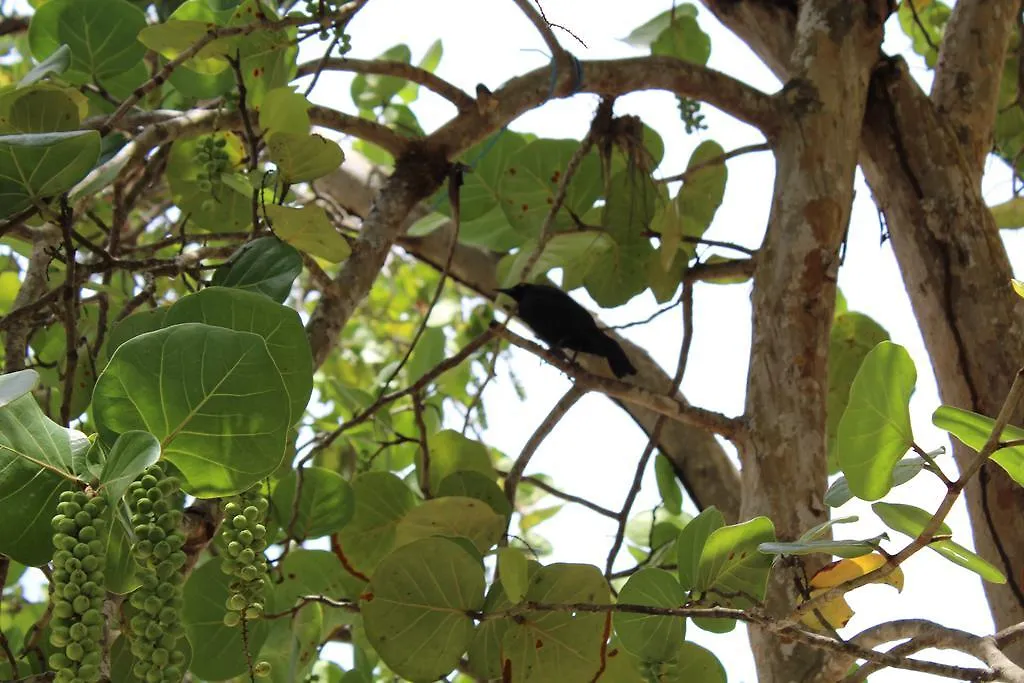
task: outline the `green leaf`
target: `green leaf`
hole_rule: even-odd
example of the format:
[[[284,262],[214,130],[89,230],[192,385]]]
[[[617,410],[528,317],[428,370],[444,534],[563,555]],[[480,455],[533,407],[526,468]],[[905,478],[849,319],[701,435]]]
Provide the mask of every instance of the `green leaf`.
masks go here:
[[[164,456],[181,471],[185,491],[198,497],[228,496],[243,491],[275,471],[286,455],[290,415],[280,407],[289,403],[289,392],[263,338],[255,334],[188,322],[143,335],[121,344],[97,382],[93,397],[93,415],[103,439],[112,444],[119,434],[133,430],[147,430],[160,439]]]
[[[579,146],[579,141],[542,139],[528,143],[510,156],[498,187],[503,209],[510,225],[522,236],[536,238],[539,234],[567,165]],[[583,160],[569,185],[563,206],[556,216],[551,229],[558,231],[575,226],[568,211],[581,216],[590,208],[602,191],[600,165],[596,153],[592,151]]]
[[[0,94],[0,131],[14,133],[44,133],[72,131],[79,128],[81,119],[88,113],[88,100],[76,90],[47,83],[40,83],[35,85],[23,87]]]
[[[493,477],[477,471],[467,470],[461,470],[450,473],[442,480],[435,493],[435,497],[456,496],[463,496],[480,500],[486,503],[497,513],[507,518],[511,516],[512,512],[511,506],[500,487],[495,482]]]
[[[34,66],[19,82],[19,87],[24,87],[40,81],[50,75],[59,75],[65,72],[69,68],[71,61],[71,51],[69,46],[65,44],[58,47],[54,52]]]
[[[712,533],[725,525],[724,515],[714,506],[709,506],[687,524],[679,534],[676,545],[678,572],[681,586],[688,591],[697,588],[701,556],[708,539]]]
[[[501,253],[506,252],[524,244],[528,240],[528,236],[518,232],[510,225],[500,204],[494,203],[488,212],[473,220],[463,220],[460,226],[458,239],[460,243],[480,247]]]
[[[235,183],[221,182],[214,193],[202,187],[197,176],[200,167],[194,162],[202,138],[179,140],[172,146],[168,161],[166,176],[171,192],[171,197],[180,210],[190,215],[190,222],[209,232],[237,232],[247,230],[252,224],[253,191],[237,191]],[[229,134],[228,152],[238,152],[231,147],[241,148],[240,140]],[[268,193],[266,203],[272,203]]]
[[[461,228],[460,233],[460,241],[465,241],[466,223],[476,220],[497,209],[501,217],[501,221],[505,222],[504,214],[497,208],[501,200],[500,188],[503,176],[515,154],[527,144],[526,137],[503,128],[502,130],[471,148],[460,157],[462,161],[472,167],[472,172],[465,175],[462,186],[459,191]],[[447,202],[447,188],[442,188],[440,196],[442,201],[438,209],[450,215],[450,208]]]
[[[501,584],[506,596],[510,603],[517,604],[525,597],[528,588],[529,576],[529,561],[521,549],[509,547],[497,549],[497,570],[500,577]]]
[[[724,163],[708,165],[693,171],[681,188],[675,199],[681,219],[681,228],[682,237],[701,238],[711,224],[718,209],[722,202],[728,177],[728,170]],[[712,139],[700,144],[691,155],[687,165],[687,171],[700,166],[724,155],[723,147]],[[680,247],[691,257],[696,255],[696,244],[686,243]]]
[[[414,383],[421,379],[424,375],[445,359],[445,350],[446,338],[443,330],[439,327],[429,327],[420,337],[411,355],[407,368],[409,382]]]
[[[255,31],[237,38],[234,47],[241,62],[241,70],[247,93],[247,104],[258,110],[261,106],[266,93],[276,88],[285,86],[294,78],[297,68],[296,63],[298,36],[295,26],[283,29]],[[228,24],[232,26],[243,26],[250,25],[264,17],[273,22],[279,19],[277,12],[271,7],[259,0],[241,0]]]
[[[677,11],[674,21],[662,31],[650,46],[652,55],[669,56],[700,65],[706,64],[711,52],[711,41],[709,36],[702,30],[694,17]]]
[[[311,104],[304,95],[294,91],[293,86],[287,86],[269,91],[266,95],[259,112],[259,126],[268,137],[280,132],[284,132],[302,136],[308,135],[310,128],[310,120],[307,112]]]
[[[452,473],[458,471],[475,471],[492,478],[494,477],[494,469],[486,448],[482,443],[467,438],[457,431],[448,429],[431,435],[428,443],[430,458],[430,488],[432,493],[439,483]],[[417,473],[421,472],[423,467],[422,454],[418,452],[416,458]]]
[[[164,323],[165,327],[183,323],[200,323],[242,332],[253,332],[264,340],[273,364],[270,371],[282,379],[288,396],[290,426],[296,423],[305,411],[312,389],[312,355],[302,321],[294,309],[278,304],[256,293],[232,288],[210,287],[195,294],[183,297],[168,310]]]
[[[597,260],[591,267],[583,280],[588,292],[601,307],[610,308],[625,304],[647,287],[647,271],[649,262],[654,252],[647,238],[638,237],[626,243],[619,243],[601,252]]]
[[[499,282],[506,288],[520,282],[531,281],[555,268],[571,268],[587,274],[599,260],[603,253],[616,247],[612,239],[606,232],[594,230],[586,230],[555,235],[547,241],[534,266],[529,273],[523,272],[527,261],[537,248],[537,242],[529,239],[514,256],[505,257],[498,267]]]
[[[571,613],[567,611],[530,611],[509,623],[502,639],[502,662],[503,680],[513,683],[529,681],[559,681],[563,683],[582,683],[592,681],[603,667],[602,654],[606,634],[610,626],[610,615],[597,613]],[[607,582],[596,567],[589,565],[556,564],[540,568],[532,577],[526,596],[526,601],[547,604],[609,604],[610,598]]]
[[[74,79],[78,82],[114,76],[130,69],[144,59],[145,48],[135,40],[140,31],[147,26],[144,13],[125,0],[51,0],[37,10],[30,23],[28,36],[33,56],[40,61],[56,53],[64,44],[71,50],[70,70],[84,76]]]
[[[39,384],[39,374],[34,370],[28,369],[17,371],[0,376],[0,408],[3,408],[15,400],[31,392]]]
[[[710,651],[692,642],[683,642],[678,644],[673,660],[663,664],[651,673],[659,683],[726,683],[727,679],[725,668],[715,655]]]
[[[141,30],[138,36],[139,42],[168,60],[176,59],[205,37],[211,25],[205,21],[177,19],[173,18],[165,22],[148,26]],[[229,63],[226,58],[235,40],[234,38],[221,38],[208,43],[195,55],[183,62],[182,67],[204,76],[214,76],[229,70]]]
[[[71,488],[71,456],[68,432],[44,415],[32,395],[25,394],[0,408],[0,509],[4,510],[4,522],[0,526],[0,552],[25,565],[33,566],[45,564],[53,554],[51,518],[55,512],[60,493]]]
[[[398,77],[373,74],[357,74],[353,80],[350,91],[353,102],[362,110],[370,110],[387,105],[406,85],[406,80]],[[406,64],[411,63],[411,51],[407,45],[399,44],[390,48],[378,56],[376,60],[405,62]]]
[[[998,228],[1003,229],[1015,229],[1024,227],[1024,198],[1014,197],[1004,202],[989,208]]]
[[[850,388],[848,404],[839,423],[836,444],[837,460],[854,494],[863,500],[878,500],[891,489],[893,468],[914,443],[908,404],[916,382],[916,368],[906,349],[890,342],[881,342],[872,349],[864,359]]]
[[[827,410],[827,428],[829,471],[834,473],[838,468],[835,444],[840,420],[847,406],[852,383],[867,354],[878,344],[889,339],[889,333],[871,318],[860,313],[844,313],[836,316],[831,329],[829,350]]]
[[[29,134],[0,136],[0,207],[0,218],[11,216],[31,206],[34,202],[58,195],[70,189],[89,172],[100,156],[100,137],[97,131],[89,130],[38,134]]]
[[[368,640],[391,670],[412,682],[432,681],[447,674],[458,665],[460,656],[468,647],[473,636],[473,621],[466,612],[483,608],[485,583],[482,565],[456,543],[443,538],[425,538],[395,550],[381,561],[359,603]]]
[[[141,584],[137,572],[138,566],[132,553],[133,538],[129,531],[130,519],[125,505],[121,504],[116,507],[108,506],[103,514],[107,522],[100,540],[104,543],[106,560],[104,572],[106,589],[114,593],[124,595],[137,588]]]
[[[898,10],[899,25],[907,36],[911,39],[914,51],[924,57],[928,66],[934,69],[938,58],[938,46],[942,43],[944,28],[951,13],[950,7],[942,2],[932,0],[903,0]]]
[[[496,513],[487,505],[474,498],[449,496],[425,501],[407,512],[398,523],[396,528],[395,547],[401,547],[423,538],[436,536],[451,537],[462,537],[470,540],[480,553],[486,553],[504,534],[506,518]]]
[[[759,544],[776,541],[773,522],[765,517],[758,517],[740,524],[721,527],[711,533],[704,546],[697,569],[696,590],[707,595],[713,603],[743,609],[764,598],[773,557],[758,550]],[[728,630],[727,620],[710,620],[697,623],[703,628]]]
[[[389,472],[368,472],[360,475],[351,482],[355,499],[355,509],[352,519],[338,534],[338,544],[350,567],[365,575],[371,574],[380,561],[395,545],[396,529],[399,522],[415,505],[415,497],[412,491],[397,477]]]
[[[759,552],[783,555],[804,555],[820,553],[846,558],[857,557],[875,552],[882,537],[866,540],[830,540],[826,539],[811,541],[762,543],[758,547]]]
[[[613,617],[615,630],[623,646],[643,661],[662,662],[672,660],[679,643],[685,638],[685,618],[650,615],[626,612],[616,612]],[[661,569],[645,568],[632,575],[619,593],[617,603],[665,608],[678,608],[686,602],[686,595],[679,582],[670,572]]]
[[[337,143],[317,134],[301,135],[285,132],[278,132],[267,141],[268,153],[271,161],[277,166],[286,183],[308,182],[324,176],[340,167],[345,157],[344,153]]]
[[[190,670],[193,676],[206,680],[218,681],[242,675],[249,670],[246,651],[251,655],[260,651],[268,636],[269,620],[246,621],[246,632],[243,636],[242,626],[228,627],[223,623],[230,585],[235,579],[221,571],[221,558],[211,558],[192,573],[185,584],[183,594],[184,601],[183,621],[188,641],[192,644],[193,656]],[[266,605],[266,595],[258,595],[262,600]]]
[[[350,255],[351,249],[347,241],[334,228],[324,208],[313,204],[308,204],[300,208],[289,207],[272,204],[265,207],[267,217],[271,222],[274,232],[283,240],[296,248],[334,263],[342,261]]]
[[[969,411],[945,405],[940,407],[934,412],[932,420],[936,426],[947,431],[973,450],[980,452],[991,435],[995,423],[994,419]],[[1000,447],[989,458],[1000,465],[1015,482],[1024,487],[1024,446]],[[1001,442],[1024,440],[1024,429],[1007,424],[999,437]]]
[[[308,467],[303,469],[301,489],[297,490],[298,476],[295,470],[288,471],[275,485],[273,491],[273,514],[282,530],[290,533],[291,537],[299,540],[322,537],[341,530],[351,519],[354,513],[355,501],[351,486],[337,472],[319,467]],[[295,507],[296,492],[299,493],[299,506]]]
[[[216,268],[210,284],[258,292],[268,297],[275,302],[282,303],[290,293],[292,284],[302,271],[302,257],[294,247],[273,236],[265,236],[244,244],[222,265]]]
[[[649,47],[670,25],[673,19],[686,16],[691,17],[697,17],[697,7],[690,3],[682,3],[662,13],[631,32],[623,41],[634,47],[643,48]]]
[[[443,49],[441,40],[437,38],[431,45],[419,63],[419,67],[430,72],[434,72],[439,64],[443,53]],[[407,104],[416,100],[418,96],[419,84],[412,82],[407,82],[398,94],[401,99]]]
[[[682,512],[682,493],[679,487],[672,464],[663,454],[659,453],[655,460],[655,471],[658,490],[666,509],[671,513],[677,515]]]
[[[872,509],[887,526],[912,538],[918,537],[932,517],[931,513],[914,506],[879,502],[872,505]],[[976,554],[951,540],[940,540],[929,543],[928,547],[953,563],[974,572],[987,581],[1000,584],[1006,583],[1006,578],[1000,570]],[[947,524],[941,523],[936,535],[951,536],[952,531]]]
[[[917,456],[903,458],[893,467],[891,488],[904,484],[912,479],[926,467],[926,460]],[[840,476],[831,484],[824,497],[824,502],[831,507],[838,507],[853,499],[854,495],[845,476]]]
[[[142,334],[164,328],[164,321],[169,307],[161,307],[155,309],[133,313],[115,324],[111,331],[105,344],[107,356],[111,356],[121,344]]]
[[[157,461],[160,455],[160,444],[156,437],[146,431],[127,431],[118,436],[105,460],[99,479],[101,490],[111,507],[116,506],[130,485],[144,470]]]

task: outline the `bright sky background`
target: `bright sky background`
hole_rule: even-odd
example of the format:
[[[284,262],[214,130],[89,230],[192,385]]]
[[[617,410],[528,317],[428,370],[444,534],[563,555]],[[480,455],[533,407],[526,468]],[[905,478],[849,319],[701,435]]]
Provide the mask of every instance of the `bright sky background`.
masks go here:
[[[393,0],[373,0],[351,25],[353,57],[372,58],[398,42],[409,44],[415,62],[438,36],[444,41],[444,55],[437,73],[470,93],[481,82],[493,90],[512,77],[548,64],[542,40],[510,0],[438,0],[428,3]],[[911,408],[917,442],[929,450],[948,444],[929,419],[940,401],[890,244],[880,244],[880,221],[868,187],[858,178],[847,254],[839,281],[851,309],[869,314],[887,329],[894,341],[907,347],[918,366],[919,378]],[[620,507],[647,438],[626,414],[602,396],[591,394],[577,403],[536,453],[527,472],[552,474],[557,486],[615,510]],[[750,338],[749,285],[698,285],[695,290],[695,334],[683,390],[692,403],[732,415],[742,412]],[[902,594],[887,586],[866,586],[847,598],[857,612],[845,636],[884,620],[917,616],[978,633],[992,632],[979,578],[925,550],[906,564],[906,586]],[[487,390],[488,441],[514,458],[569,385],[567,378],[528,354],[515,349],[512,361],[529,397],[521,403],[503,371]],[[670,0],[546,0],[543,7],[550,21],[567,26],[588,45],[584,48],[566,34],[558,33],[563,45],[582,60],[644,55],[620,40],[633,29],[670,7]],[[704,139],[715,139],[727,149],[762,141],[758,132],[705,105],[707,131],[687,137],[679,120],[674,98],[667,93],[647,92],[619,98],[615,114],[635,113],[662,135],[667,149],[659,174],[670,175],[682,171],[691,152]],[[724,201],[707,236],[756,247],[762,237],[770,205],[774,169],[771,155],[762,153],[729,161],[729,180]],[[615,529],[610,521],[575,505],[569,505],[538,529],[557,549],[549,561],[603,563]],[[701,7],[699,22],[712,38],[711,66],[770,93],[781,85],[748,48]],[[553,102],[515,121],[510,128],[550,137],[579,138],[586,134],[598,97],[581,94],[571,99]],[[757,680],[742,627],[727,636],[708,634],[691,625],[686,636],[714,651],[727,666],[730,682]],[[678,309],[625,334],[642,346],[672,374],[682,333]],[[886,498],[935,510],[944,490],[934,477],[920,476]],[[314,100],[355,112],[348,93],[351,76],[327,73],[314,93]],[[452,105],[422,89],[414,108],[426,130],[432,130],[455,114]],[[860,515],[860,523],[838,527],[840,537],[869,537],[886,530],[866,504],[847,503],[838,513]],[[652,296],[645,293],[621,308],[600,312],[601,321],[614,326],[643,319],[658,308]],[[891,19],[885,51],[906,56],[919,80],[928,83],[931,77]],[[986,179],[987,197],[992,204],[1009,196],[1009,173],[994,162]],[[971,544],[965,507],[958,503],[948,520],[961,544]],[[659,500],[651,467],[634,510],[650,510]],[[872,677],[872,681],[932,681],[929,675],[890,671]],[[1019,272],[1022,241],[1018,233],[1004,233],[1010,254]],[[971,659],[928,650],[927,656],[968,665]],[[891,531],[891,548],[901,548],[907,539]],[[597,306],[580,290],[573,295],[594,311]],[[939,461],[952,468],[948,454]]]
[[[438,74],[471,93],[479,82],[494,90],[510,78],[548,64],[542,40],[510,0],[435,0],[431,2],[372,0],[351,25],[352,57],[372,58],[397,43],[408,43],[417,61],[438,36],[445,44]],[[917,443],[929,450],[948,444],[942,433],[931,426],[930,415],[939,404],[935,384],[890,245],[879,243],[880,223],[870,192],[858,175],[846,260],[839,281],[851,310],[865,312],[883,325],[896,343],[906,346],[918,365],[919,381],[911,406]],[[552,474],[558,486],[614,510],[620,507],[647,438],[626,414],[602,396],[591,394],[578,402],[536,453],[527,472]],[[732,415],[742,412],[750,338],[749,284],[728,286],[699,284],[695,289],[695,334],[683,390],[692,403]],[[885,586],[866,586],[847,597],[858,613],[843,634],[850,635],[881,621],[915,616],[978,633],[993,631],[978,578],[924,550],[905,565],[906,585],[902,595]],[[515,350],[512,361],[529,397],[520,403],[503,368],[486,392],[490,424],[486,440],[514,458],[569,385],[566,378],[527,353]],[[631,30],[670,7],[670,0],[545,0],[544,8],[550,21],[567,26],[588,45],[584,48],[566,34],[558,34],[563,44],[582,60],[645,55],[621,41]],[[705,105],[703,109],[710,130],[686,136],[672,95],[647,91],[618,99],[615,114],[635,113],[662,135],[667,149],[659,174],[670,175],[682,171],[691,152],[702,140],[715,139],[727,149],[762,141],[758,132]],[[731,161],[725,199],[707,236],[757,247],[766,225],[773,182],[773,161],[763,152]],[[615,530],[612,522],[577,506],[569,505],[538,529],[557,549],[547,561],[603,563]],[[770,93],[781,85],[749,50],[701,7],[699,22],[712,39],[711,66]],[[512,129],[546,136],[579,139],[586,134],[598,97],[581,94],[569,100],[556,101],[513,122]],[[727,635],[708,634],[691,625],[687,637],[713,650],[726,665],[730,682],[757,680],[743,627]],[[682,335],[678,309],[647,325],[625,331],[672,374]],[[934,510],[944,490],[934,477],[922,475],[886,498]],[[355,114],[349,94],[350,75],[325,73],[312,99]],[[862,522],[839,527],[838,535],[848,538],[872,537],[886,529],[865,504],[849,503],[838,511],[841,516],[860,515]],[[427,131],[432,130],[455,114],[451,104],[423,89],[414,108]],[[647,292],[625,306],[599,314],[604,324],[617,325],[644,319],[659,307]],[[918,80],[928,83],[930,76],[891,20],[886,52],[906,55]],[[1009,173],[994,162],[986,178],[986,195],[991,205],[1010,196]],[[971,545],[965,507],[958,503],[948,520],[959,543]],[[651,467],[634,511],[650,510],[659,500]],[[924,674],[886,671],[871,680],[909,682],[933,680]],[[1004,233],[1011,259],[1020,272],[1023,239],[1018,233]],[[929,658],[969,665],[970,658],[926,650]],[[304,45],[303,59],[314,58],[316,42]],[[574,295],[594,311],[597,307],[581,290]],[[896,549],[908,540],[890,531]],[[948,454],[939,461],[952,472]],[[629,567],[623,552],[619,567]]]

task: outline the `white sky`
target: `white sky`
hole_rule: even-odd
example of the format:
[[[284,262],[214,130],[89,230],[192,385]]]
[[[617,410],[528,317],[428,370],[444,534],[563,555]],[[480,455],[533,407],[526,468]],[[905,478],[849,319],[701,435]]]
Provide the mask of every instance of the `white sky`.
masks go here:
[[[480,81],[493,90],[512,77],[547,64],[543,42],[510,0],[436,0],[430,3],[373,0],[351,25],[353,57],[371,58],[398,42],[407,43],[417,61],[438,36],[444,41],[444,55],[437,73],[470,93]],[[889,244],[879,245],[879,219],[868,188],[858,176],[847,254],[839,281],[851,309],[872,315],[913,356],[920,374],[911,409],[917,441],[928,450],[947,444],[942,433],[931,426],[930,414],[940,404],[926,354]],[[647,438],[626,414],[602,396],[590,394],[570,411],[536,453],[527,472],[552,474],[557,485],[612,509],[619,509]],[[695,290],[695,335],[683,391],[693,403],[732,415],[742,412],[750,334],[749,285],[722,286],[698,285]],[[866,586],[847,598],[857,612],[845,636],[884,620],[919,617],[982,634],[993,630],[978,578],[925,550],[905,565],[906,585],[902,595],[885,586]],[[630,31],[671,6],[667,0],[546,0],[543,7],[550,21],[567,26],[588,45],[586,49],[562,33],[562,44],[583,60],[644,55],[621,41]],[[518,350],[513,352],[513,364],[528,393],[528,401],[520,402],[503,372],[489,387],[485,398],[491,424],[486,439],[514,458],[569,384],[559,372]],[[704,105],[709,130],[686,137],[672,95],[649,92],[619,98],[615,112],[638,114],[664,137],[667,151],[660,172],[665,175],[681,172],[692,150],[704,139],[715,139],[728,149],[762,140],[756,131]],[[773,180],[773,161],[767,153],[731,160],[725,199],[707,236],[756,247],[766,224]],[[615,529],[610,521],[575,505],[569,505],[537,530],[557,548],[549,561],[603,563]],[[712,38],[711,66],[771,93],[781,85],[747,48],[701,7],[699,22]],[[583,137],[597,102],[596,96],[582,95],[549,104],[516,120],[510,128],[551,137]],[[687,637],[713,650],[727,666],[730,681],[757,680],[742,628],[729,635],[713,635],[690,626]],[[680,314],[674,310],[649,325],[625,331],[672,374],[681,336]],[[919,476],[914,482],[894,490],[887,499],[934,510],[944,490],[934,477]],[[349,95],[349,75],[326,74],[312,99],[354,112]],[[414,109],[428,133],[453,115],[451,104],[422,90]],[[840,515],[860,514],[860,523],[839,527],[838,535],[849,538],[868,537],[886,530],[865,504],[849,503]],[[622,307],[599,313],[606,324],[617,325],[646,318],[658,306],[648,293]],[[892,21],[886,52],[906,55],[919,79],[926,82],[930,77]],[[1009,196],[1009,174],[994,163],[986,183],[990,204]],[[970,545],[965,507],[958,503],[948,519],[959,542]],[[649,509],[659,502],[652,470],[648,472],[635,510]],[[872,681],[931,681],[932,676],[890,671],[872,676]],[[1003,233],[1018,271],[1021,239],[1017,233]],[[928,650],[928,657],[970,665],[971,659]],[[573,294],[594,311],[595,305],[581,290]],[[907,540],[891,531],[896,549]]]

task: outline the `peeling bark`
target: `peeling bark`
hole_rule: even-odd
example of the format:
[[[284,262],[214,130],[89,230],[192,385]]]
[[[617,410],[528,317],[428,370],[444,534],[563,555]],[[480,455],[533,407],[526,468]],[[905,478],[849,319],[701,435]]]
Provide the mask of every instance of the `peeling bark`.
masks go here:
[[[746,406],[750,440],[740,448],[743,488],[741,519],[764,515],[773,519],[779,539],[794,540],[804,531],[828,517],[821,499],[827,475],[825,430],[829,336],[835,301],[840,248],[851,209],[859,136],[870,77],[882,37],[883,8],[837,0],[803,0],[796,30],[796,44],[791,60],[795,76],[782,93],[790,115],[774,143],[777,166],[774,195],[767,233],[758,257],[753,290],[753,336]],[[777,637],[752,627],[751,638],[760,681],[796,681],[809,679],[823,665],[824,653],[802,646],[780,647]],[[780,618],[790,612],[798,599],[794,577],[787,571],[775,571],[768,585],[767,608]]]

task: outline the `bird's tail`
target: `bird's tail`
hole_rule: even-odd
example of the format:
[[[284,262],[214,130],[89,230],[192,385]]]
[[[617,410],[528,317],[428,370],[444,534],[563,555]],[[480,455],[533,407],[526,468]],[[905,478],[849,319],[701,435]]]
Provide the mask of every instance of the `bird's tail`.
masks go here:
[[[608,361],[611,369],[617,378],[621,378],[628,375],[636,374],[636,369],[631,363],[627,355],[618,343],[613,339],[606,335],[602,335],[601,350],[600,355],[604,356]]]

